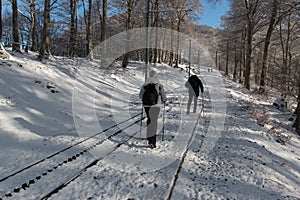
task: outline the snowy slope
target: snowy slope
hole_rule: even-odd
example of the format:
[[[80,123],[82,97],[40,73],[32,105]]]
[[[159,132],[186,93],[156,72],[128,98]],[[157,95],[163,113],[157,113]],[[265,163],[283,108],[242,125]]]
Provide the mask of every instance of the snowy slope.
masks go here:
[[[134,123],[140,116],[141,107],[138,92],[144,80],[144,65],[137,62],[130,63],[130,67],[124,71],[116,66],[108,70],[101,69],[99,63],[82,60],[72,60],[60,58],[47,60],[43,63],[34,60],[34,55],[15,55],[9,61],[0,61],[0,176],[0,199],[40,199],[67,180],[73,180],[48,198],[58,199],[167,199],[172,190],[171,199],[300,199],[300,151],[300,139],[291,128],[290,113],[284,113],[273,108],[270,103],[258,99],[263,99],[248,92],[241,86],[222,76],[216,71],[210,72],[204,67],[195,67],[200,73],[200,77],[205,84],[205,92],[203,97],[204,111],[198,118],[202,103],[200,97],[198,112],[186,115],[186,97],[187,93],[184,83],[187,78],[187,73],[179,69],[174,69],[166,65],[158,65],[156,69],[167,93],[168,103],[165,109],[165,123],[164,138],[162,142],[163,107],[159,121],[157,149],[150,150],[145,141],[140,139],[145,137],[145,121],[140,135],[140,123]],[[125,130],[115,137],[105,138],[121,129]],[[82,141],[102,131],[106,132],[83,142]],[[80,170],[92,163],[96,159],[100,160],[81,172]],[[41,160],[41,162],[28,169],[23,169]],[[122,141],[122,145],[115,150],[115,145]],[[61,152],[53,157],[48,156]],[[23,185],[30,182],[29,187]]]

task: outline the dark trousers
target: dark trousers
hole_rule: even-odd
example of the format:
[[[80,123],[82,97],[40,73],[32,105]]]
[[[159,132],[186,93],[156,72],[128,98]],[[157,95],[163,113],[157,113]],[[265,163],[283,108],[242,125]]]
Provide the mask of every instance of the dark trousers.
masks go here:
[[[146,136],[149,144],[151,144],[156,145],[156,141],[157,123],[158,119],[160,110],[160,107],[157,107],[153,106],[151,107],[145,107],[144,106],[147,117],[147,129]]]

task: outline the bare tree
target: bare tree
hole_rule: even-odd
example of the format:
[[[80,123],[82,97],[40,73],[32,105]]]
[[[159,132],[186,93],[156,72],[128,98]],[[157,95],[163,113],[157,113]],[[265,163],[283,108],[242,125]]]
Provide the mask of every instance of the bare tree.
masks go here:
[[[158,27],[159,15],[159,11],[158,13],[159,7],[159,2],[160,4],[159,0],[154,0],[154,10],[158,12],[154,12],[153,19],[154,17],[153,22],[153,27]],[[158,60],[158,51],[159,53],[158,44],[158,39],[157,32],[156,30],[155,39],[155,49],[152,50],[152,56],[153,54],[152,62],[156,63]]]
[[[30,13],[32,18],[31,27],[31,36],[32,40],[31,51],[37,51],[38,49],[37,28],[37,21],[36,4],[36,0],[32,0],[32,1],[30,5]]]
[[[86,50],[87,48],[87,54],[90,54],[92,50],[93,47],[92,46],[91,34],[92,30],[91,16],[92,14],[92,0],[87,1],[89,2],[88,9],[88,13],[86,25],[87,25],[86,30],[86,35],[87,45]],[[92,59],[93,59],[92,55],[91,58]]]
[[[0,56],[1,58],[5,58],[7,56],[4,56],[5,52],[5,51],[2,45],[2,36],[3,32],[2,27],[3,29],[2,25],[3,27],[2,20],[2,0],[0,0]]]
[[[41,60],[45,58],[45,53],[49,55],[51,53],[50,50],[50,30],[49,28],[50,24],[50,0],[45,0],[44,7],[44,16],[43,33],[43,37],[39,53],[39,59]]]
[[[246,13],[245,12],[246,16],[247,28],[246,27],[247,33],[246,31],[247,35],[246,59],[245,72],[245,87],[250,90],[251,87],[250,84],[251,71],[252,57],[253,45],[252,47],[255,26],[257,22],[255,20],[256,15],[255,15],[259,6],[259,0],[244,0],[244,4]]]
[[[289,40],[292,29],[293,26],[291,22],[290,17],[296,10],[296,3],[291,0],[286,1],[276,0],[272,0],[272,1],[268,7],[270,8],[271,12],[268,29],[266,36],[264,40],[264,44],[263,59],[261,73],[260,88],[260,92],[262,93],[266,93],[265,89],[269,62],[268,61],[269,54],[271,42],[271,38],[276,26],[280,23],[280,35],[281,41],[280,39],[281,47],[282,51],[285,56],[283,56],[283,60],[284,60],[288,61],[289,49],[290,44],[292,39],[290,40]],[[287,32],[287,43],[284,44],[283,40],[282,29],[282,21],[286,18],[288,23],[284,22],[284,27],[287,27],[288,31]],[[287,70],[285,71],[288,71],[288,62],[284,62],[283,65]],[[282,47],[285,45],[287,47]],[[295,22],[294,25],[296,24]]]
[[[17,52],[21,52],[20,49],[19,31],[18,20],[18,7],[17,0],[12,0],[13,19],[13,39],[12,50]]]
[[[239,41],[240,43],[238,46],[240,50],[239,52],[234,48],[229,48],[231,53],[225,55],[226,67],[225,69],[228,70],[227,64],[229,63],[229,56],[234,59],[235,70],[234,71],[235,75],[237,75],[237,71],[238,61],[240,64],[240,82],[242,82],[241,77],[244,77],[244,84],[247,89],[251,89],[251,81],[252,71],[257,73],[260,71],[257,67],[253,71],[252,66],[253,62],[260,62],[260,58],[253,60],[254,55],[253,54],[255,48],[258,49],[259,44],[256,40],[258,39],[255,34],[259,31],[264,28],[265,24],[263,21],[263,16],[265,16],[263,9],[266,3],[261,0],[246,0],[242,1],[238,0],[233,0],[231,3],[231,8],[229,12],[229,16],[223,19],[228,21],[223,21],[226,26],[230,26],[227,31],[231,38],[231,43],[234,41]],[[255,75],[256,81],[258,80],[257,75]],[[231,57],[230,54],[236,55]],[[223,46],[227,46],[226,42]]]
[[[126,30],[128,30],[132,29],[132,17],[134,2],[134,0],[128,0],[126,1],[127,7],[127,15],[126,26]],[[124,67],[125,69],[128,65],[129,60],[130,52],[126,52],[128,53],[125,53],[122,64],[123,69]],[[130,40],[130,36],[131,35],[127,34],[127,45],[128,47],[128,43]]]
[[[25,50],[25,51],[27,54],[29,50],[30,40],[32,40],[31,50],[34,51],[38,50],[37,49],[37,41],[36,24],[37,20],[36,15],[36,7],[35,9],[36,4],[36,0],[29,1],[23,0],[22,1],[30,8],[29,13],[30,16],[27,16],[23,14],[21,15],[26,18],[30,23],[29,33],[27,39]]]
[[[107,25],[107,0],[103,0],[102,9],[102,14],[101,29],[101,42],[103,42],[106,38],[106,33],[107,35],[106,31],[107,27],[106,29]]]
[[[92,16],[92,0],[88,0],[88,11],[86,12],[85,0],[82,0],[83,6],[84,21],[86,29],[86,37],[85,35],[86,41],[86,53],[90,59],[93,59],[92,46],[92,37],[91,39],[92,33],[92,24],[91,20]]]
[[[293,46],[297,44],[297,40],[299,46],[299,37],[297,33],[298,31],[299,33],[299,22],[295,21],[298,17],[294,17],[299,11],[295,10],[294,12],[289,12],[289,13],[285,18],[285,19],[280,21],[279,30],[280,43],[281,55],[281,65],[279,65],[280,71],[280,83],[281,87],[280,88],[283,93],[287,93],[290,89],[290,79],[291,75],[290,73],[295,55],[298,52],[296,48],[294,51],[296,52],[293,52]]]
[[[298,96],[297,100],[298,102],[296,110],[296,112],[295,112],[297,117],[296,118],[294,125],[294,127],[295,127],[298,134],[300,135],[300,73],[298,72],[299,77],[298,80]]]
[[[175,5],[175,9],[179,10],[176,12],[175,13],[177,23],[176,26],[178,33],[182,30],[180,30],[181,24],[185,21],[183,20],[187,20],[188,16],[189,15],[193,13],[198,13],[200,12],[202,8],[200,2],[201,1],[193,0],[188,0],[186,1],[178,0],[173,2]],[[178,67],[179,61],[179,34],[177,34],[176,53],[175,62],[175,66]]]
[[[263,56],[261,73],[260,80],[260,91],[261,93],[265,93],[266,79],[268,66],[269,52],[271,41],[272,34],[274,30],[276,22],[276,19],[279,7],[279,1],[277,0],[272,0],[272,4],[271,6],[272,10],[271,15],[269,20],[269,24],[267,32],[265,39],[264,45]]]
[[[76,56],[76,52],[77,36],[77,27],[78,21],[77,17],[78,1],[76,0],[70,0],[71,21],[70,28],[69,46],[68,54],[71,58],[72,57]]]
[[[170,25],[170,29],[175,29],[179,32],[181,32],[181,27],[184,22],[189,20],[200,13],[201,13],[202,9],[202,7],[200,1],[196,0],[166,0],[162,5],[170,12],[166,15],[169,17]],[[178,41],[175,43],[176,47],[175,48],[176,54],[174,57],[174,51],[173,49],[170,53],[169,60],[169,64],[172,65],[174,61],[175,63],[175,67],[178,66],[179,62],[179,54],[180,50],[178,38],[180,34],[178,34],[175,41]],[[171,44],[173,48],[173,36],[175,40],[175,38],[172,34],[172,39]]]
[[[238,81],[243,84],[244,70],[245,72],[246,38],[246,29],[247,27],[245,18],[245,14],[243,11],[243,1],[236,1],[232,3],[231,8],[228,12],[227,15],[222,18],[222,29],[218,31],[218,47],[216,57],[217,58],[215,62],[218,69],[224,69],[227,75],[233,70],[233,76],[234,80]],[[231,68],[232,64],[234,66],[232,70]],[[225,63],[225,66],[222,64]]]

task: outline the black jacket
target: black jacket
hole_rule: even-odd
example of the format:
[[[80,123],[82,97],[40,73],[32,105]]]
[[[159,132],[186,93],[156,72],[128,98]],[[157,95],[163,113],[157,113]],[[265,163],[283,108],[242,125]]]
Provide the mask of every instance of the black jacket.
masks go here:
[[[204,91],[203,85],[201,81],[198,77],[199,76],[193,75],[191,76],[190,76],[188,80],[185,84],[186,87],[189,88],[190,91],[191,89],[194,90],[196,96],[198,97],[199,95],[199,87],[201,91],[202,94]]]

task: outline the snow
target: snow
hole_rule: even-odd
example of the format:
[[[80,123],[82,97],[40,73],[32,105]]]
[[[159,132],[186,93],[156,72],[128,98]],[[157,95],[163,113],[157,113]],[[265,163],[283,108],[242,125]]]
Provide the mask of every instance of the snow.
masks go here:
[[[141,118],[141,102],[138,97],[139,89],[144,81],[144,63],[130,62],[130,66],[126,69],[115,66],[110,69],[102,69],[98,61],[88,61],[84,59],[73,60],[59,57],[40,62],[35,59],[36,55],[32,53],[28,55],[13,54],[9,60],[0,60],[0,199],[40,199],[60,185],[71,180],[48,199],[167,199],[171,190],[171,199],[300,199],[300,138],[291,127],[292,112],[283,112],[275,108],[261,97],[246,90],[240,85],[221,75],[218,71],[208,72],[206,67],[193,66],[204,83],[205,89],[204,95],[198,99],[198,113],[186,114],[187,89],[183,86],[189,75],[183,70],[172,68],[164,64],[157,65],[158,78],[164,86],[167,93],[168,102],[165,108],[161,108],[158,128],[157,149],[150,149],[144,139],[146,123],[144,119],[140,130],[140,122],[134,123]],[[165,110],[165,119],[164,140],[162,140],[163,114]],[[204,112],[198,115],[203,104]],[[37,164],[24,170],[22,169],[35,163]],[[115,146],[123,140],[119,148]]]

